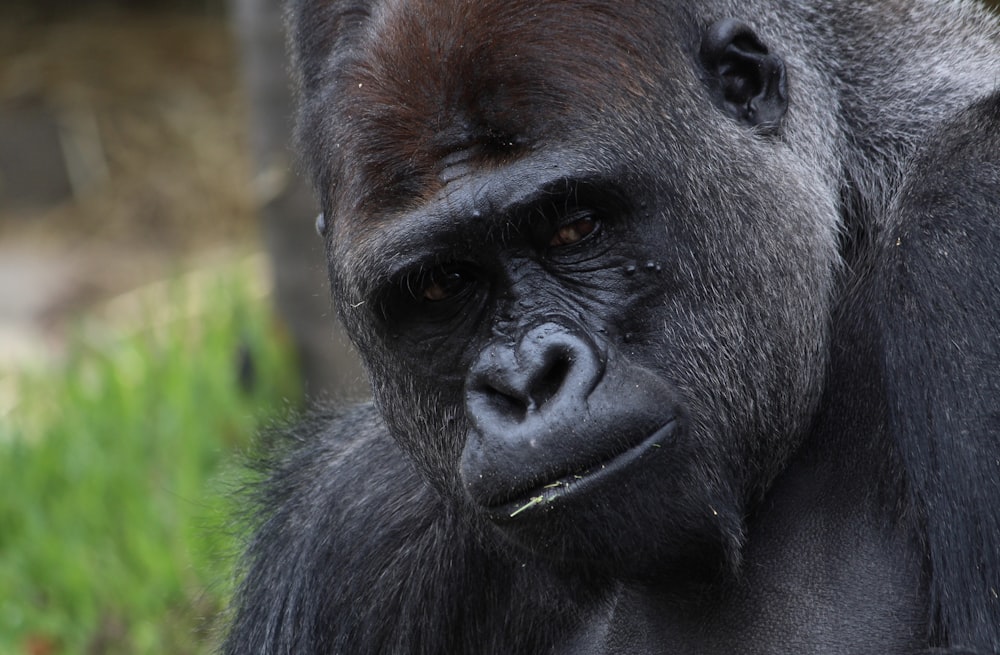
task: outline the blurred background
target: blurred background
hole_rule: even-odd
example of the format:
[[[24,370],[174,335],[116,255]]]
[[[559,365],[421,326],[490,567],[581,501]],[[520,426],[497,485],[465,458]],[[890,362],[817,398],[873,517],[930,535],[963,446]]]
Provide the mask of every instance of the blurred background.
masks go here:
[[[257,431],[295,416],[309,399],[352,400],[366,396],[366,384],[331,315],[314,202],[288,148],[292,115],[279,0],[4,0],[0,2],[0,654],[210,653],[217,639],[238,553],[237,519],[244,504],[237,492],[252,477],[242,465]]]
[[[367,385],[331,314],[319,240],[314,233],[315,204],[288,148],[292,113],[278,0],[0,0],[0,655],[209,654],[217,640],[239,547],[237,518],[246,504],[236,492],[253,477],[242,464],[258,430],[292,418],[311,399],[353,400],[365,397]]]

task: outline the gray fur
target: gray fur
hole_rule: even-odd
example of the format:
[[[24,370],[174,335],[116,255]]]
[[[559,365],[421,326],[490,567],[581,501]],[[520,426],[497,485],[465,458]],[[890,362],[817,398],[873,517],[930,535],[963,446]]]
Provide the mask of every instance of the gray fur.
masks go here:
[[[1000,24],[978,4],[956,0],[625,2],[490,0],[291,0],[289,14],[300,93],[299,142],[323,205],[331,281],[339,313],[369,368],[376,404],[316,420],[289,450],[277,449],[260,503],[263,518],[250,544],[226,653],[863,653],[1000,653],[1000,94]],[[529,351],[525,335],[549,333],[592,355],[597,391],[534,435],[539,458],[560,461],[618,439],[621,406],[677,421],[677,437],[613,484],[545,520],[499,521],[485,510],[462,466],[483,472],[485,496],[525,484],[509,462],[523,462],[528,480],[546,469],[510,445],[524,431],[490,425],[475,411],[476,370],[514,380],[535,370],[512,355],[510,372],[482,358]],[[544,228],[544,218],[508,216],[500,209],[539,187],[556,198],[560,180],[613,187],[619,217],[607,221],[609,245],[582,264],[524,255],[526,236]],[[714,74],[698,57],[706,29],[727,17],[740,21],[784,65],[788,101],[766,97],[782,115],[779,125],[759,125],[719,109]],[[471,265],[489,284],[488,300],[436,321],[392,304],[437,264]]]

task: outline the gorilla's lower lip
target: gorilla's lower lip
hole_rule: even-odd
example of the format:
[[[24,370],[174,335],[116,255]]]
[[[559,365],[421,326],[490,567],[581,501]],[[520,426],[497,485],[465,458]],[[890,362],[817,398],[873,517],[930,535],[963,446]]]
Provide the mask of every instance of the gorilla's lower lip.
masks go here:
[[[607,478],[630,467],[642,457],[659,448],[675,433],[677,420],[673,419],[634,446],[604,462],[592,465],[577,473],[568,475],[548,481],[513,501],[500,504],[489,508],[489,514],[494,521],[503,522],[527,518],[545,510],[556,500],[578,495],[600,484]]]

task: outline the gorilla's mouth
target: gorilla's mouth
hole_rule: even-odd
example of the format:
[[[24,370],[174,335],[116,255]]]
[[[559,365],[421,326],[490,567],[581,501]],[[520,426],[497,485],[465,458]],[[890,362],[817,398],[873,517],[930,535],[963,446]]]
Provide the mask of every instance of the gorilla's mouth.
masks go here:
[[[590,464],[570,474],[562,474],[547,480],[528,491],[519,493],[515,499],[494,505],[488,508],[489,517],[496,522],[510,522],[533,518],[550,509],[553,503],[582,495],[609,482],[609,479],[629,469],[641,459],[654,456],[675,434],[678,424],[677,419],[673,419],[637,444],[614,454],[606,460]]]

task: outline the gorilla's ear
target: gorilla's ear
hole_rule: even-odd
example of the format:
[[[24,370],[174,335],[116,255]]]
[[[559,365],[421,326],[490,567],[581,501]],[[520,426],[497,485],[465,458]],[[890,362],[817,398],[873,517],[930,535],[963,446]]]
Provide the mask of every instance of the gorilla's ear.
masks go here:
[[[702,64],[709,75],[706,81],[720,106],[736,119],[749,124],[775,130],[787,109],[788,101],[785,66],[781,58],[771,53],[750,27],[734,19],[723,19],[711,25],[704,34],[700,54]]]

